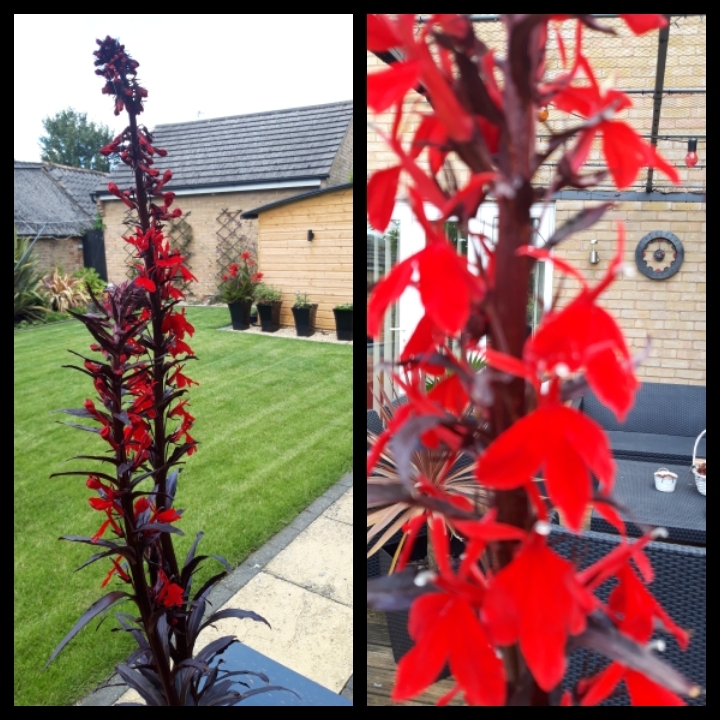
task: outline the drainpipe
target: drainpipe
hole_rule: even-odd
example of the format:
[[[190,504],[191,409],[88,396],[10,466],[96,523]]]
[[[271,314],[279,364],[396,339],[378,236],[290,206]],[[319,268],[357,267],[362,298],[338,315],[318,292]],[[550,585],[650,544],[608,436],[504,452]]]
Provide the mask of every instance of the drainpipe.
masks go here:
[[[668,22],[667,26],[659,31],[657,61],[654,92],[654,99],[650,143],[653,146],[657,146],[658,135],[664,78],[666,63],[670,25],[668,15],[666,15]],[[652,189],[653,169],[651,166],[648,170],[646,186],[646,192],[650,193]]]

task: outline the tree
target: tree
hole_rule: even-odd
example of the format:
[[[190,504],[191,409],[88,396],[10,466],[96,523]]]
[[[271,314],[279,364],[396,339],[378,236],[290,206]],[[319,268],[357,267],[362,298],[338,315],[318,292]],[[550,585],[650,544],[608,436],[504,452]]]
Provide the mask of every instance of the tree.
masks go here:
[[[117,161],[116,156],[104,157],[99,153],[99,149],[111,142],[114,136],[112,131],[105,125],[96,126],[92,121],[88,123],[86,113],[79,113],[69,108],[58,113],[53,117],[46,117],[42,122],[47,135],[40,138],[39,143],[42,149],[41,160],[82,168],[109,172]]]

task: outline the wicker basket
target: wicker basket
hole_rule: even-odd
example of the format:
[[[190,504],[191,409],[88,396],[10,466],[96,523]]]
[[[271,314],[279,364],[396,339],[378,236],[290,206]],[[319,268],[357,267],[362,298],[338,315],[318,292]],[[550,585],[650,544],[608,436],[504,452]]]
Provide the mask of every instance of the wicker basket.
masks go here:
[[[699,492],[704,496],[706,495],[706,476],[698,473],[698,466],[696,460],[696,454],[698,445],[701,438],[707,433],[704,429],[695,441],[693,452],[693,459],[692,468],[695,479],[696,486]]]

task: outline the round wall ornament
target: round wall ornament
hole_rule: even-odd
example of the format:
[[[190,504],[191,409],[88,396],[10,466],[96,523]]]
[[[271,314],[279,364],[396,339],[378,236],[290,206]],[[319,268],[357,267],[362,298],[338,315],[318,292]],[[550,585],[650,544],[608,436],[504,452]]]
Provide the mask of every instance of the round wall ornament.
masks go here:
[[[635,253],[635,259],[638,270],[647,277],[656,280],[661,280],[672,276],[679,270],[684,258],[684,250],[681,242],[677,236],[667,230],[657,230],[646,234],[638,243]]]

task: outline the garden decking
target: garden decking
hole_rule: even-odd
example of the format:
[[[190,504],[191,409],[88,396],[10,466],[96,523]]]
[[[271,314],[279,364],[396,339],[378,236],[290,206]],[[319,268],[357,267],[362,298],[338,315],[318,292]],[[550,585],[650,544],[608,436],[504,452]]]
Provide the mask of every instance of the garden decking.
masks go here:
[[[453,686],[452,680],[443,680],[433,685],[424,693],[411,701],[400,703],[393,703],[390,699],[390,693],[393,686],[396,666],[392,653],[384,613],[367,609],[367,616],[367,705],[389,705],[414,706],[435,705],[436,701],[450,690]],[[464,705],[462,695],[457,695],[449,705]]]

